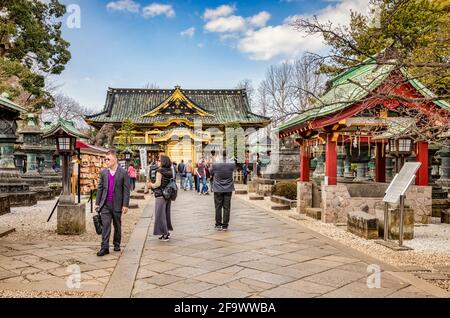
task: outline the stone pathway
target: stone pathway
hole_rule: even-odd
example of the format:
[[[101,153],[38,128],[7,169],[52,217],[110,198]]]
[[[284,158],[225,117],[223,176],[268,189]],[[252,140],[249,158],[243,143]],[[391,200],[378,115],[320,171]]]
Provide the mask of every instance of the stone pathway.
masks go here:
[[[148,194],[145,200],[138,200],[140,208],[130,211],[123,223],[127,228],[127,235],[123,235],[122,252],[117,252],[110,249],[110,254],[103,257],[96,256],[100,243],[100,236],[96,235],[92,223],[92,214],[86,213],[87,231],[83,236],[59,236],[55,233],[56,223],[52,231],[47,230],[44,232],[43,225],[37,226],[35,231],[41,233],[45,238],[41,240],[36,239],[31,240],[24,236],[27,232],[22,230],[14,233],[14,239],[9,235],[0,238],[0,297],[101,297],[115,269],[121,254],[125,250],[129,251],[131,247],[127,248],[129,232],[136,232],[133,220],[141,220],[144,204],[150,200]],[[35,213],[46,202],[39,202],[38,206],[31,207]],[[25,221],[36,216],[26,214],[22,216]],[[21,223],[17,222],[16,226],[20,227]],[[43,223],[39,218],[35,221]],[[56,219],[56,212],[53,218]]]
[[[148,235],[140,238],[145,241],[134,284],[130,292],[130,297],[215,297],[219,298],[238,297],[423,297],[438,295],[431,285],[419,281],[405,282],[409,277],[392,267],[376,261],[307,229],[297,224],[291,223],[236,196],[233,197],[230,230],[226,232],[219,232],[214,230],[213,196],[200,196],[192,192],[182,191],[173,206],[172,216],[175,230],[172,234],[170,242],[161,242],[152,235],[153,222],[149,222]],[[381,266],[381,288],[367,288],[367,268],[371,263]],[[111,280],[107,290],[120,289],[120,285]],[[153,209],[153,198],[147,208]],[[108,297],[115,297],[114,293],[109,293]],[[124,266],[131,266],[124,260]]]

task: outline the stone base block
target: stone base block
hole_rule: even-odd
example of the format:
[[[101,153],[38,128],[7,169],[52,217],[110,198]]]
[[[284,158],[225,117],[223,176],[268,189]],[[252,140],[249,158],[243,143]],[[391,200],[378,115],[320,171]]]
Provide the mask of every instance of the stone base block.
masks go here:
[[[138,209],[139,207],[137,203],[131,202],[129,204],[129,209]]]
[[[76,235],[81,234],[86,232],[86,222],[85,207],[85,203],[81,203],[79,204],[59,204],[57,208],[57,233],[65,235]]]
[[[361,211],[356,211],[348,213],[347,218],[347,230],[352,233],[363,238],[368,239],[378,239],[379,235],[379,224],[378,219],[374,216],[368,213]]]
[[[34,192],[36,192],[36,198],[38,201],[47,200],[51,200],[55,198],[55,191],[49,188],[32,188],[34,189],[30,189]]]
[[[136,192],[140,194],[144,194],[145,192],[145,190],[143,189],[138,189]]]
[[[275,210],[290,210],[290,206],[288,205],[274,205],[270,207],[272,208],[270,209]]]
[[[306,208],[305,211],[307,216],[317,220],[321,220],[322,213],[322,209],[320,208]]]
[[[264,196],[252,195],[253,196],[249,196],[249,200],[264,200]]]
[[[10,206],[9,197],[7,194],[3,194],[1,195],[0,196],[0,215],[1,215],[5,214],[10,213]]]
[[[389,209],[388,217],[389,234],[388,238],[392,240],[399,240],[400,224],[400,208],[394,209]],[[413,209],[405,207],[404,210],[403,240],[410,240],[414,238],[414,213]],[[384,234],[384,226],[382,226],[383,232]]]
[[[256,193],[257,189],[257,185],[255,181],[248,181],[247,186],[248,184],[248,192],[251,193]]]
[[[441,211],[441,223],[450,224],[450,210],[445,210],[447,211]]]
[[[8,193],[9,197],[10,205],[11,207],[30,206],[37,204],[37,197],[35,192],[15,192],[13,193]]]
[[[246,190],[235,190],[235,194],[244,195],[248,193],[248,191]]]
[[[271,201],[277,203],[284,205],[288,205],[292,208],[295,208],[297,205],[297,201],[295,200],[291,200],[284,197],[278,196],[271,195]]]

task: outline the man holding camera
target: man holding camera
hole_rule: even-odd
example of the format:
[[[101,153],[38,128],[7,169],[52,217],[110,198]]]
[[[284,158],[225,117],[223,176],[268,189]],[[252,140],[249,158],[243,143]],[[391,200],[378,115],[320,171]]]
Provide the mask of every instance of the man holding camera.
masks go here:
[[[105,161],[107,168],[101,171],[98,185],[96,201],[96,210],[100,212],[101,220],[103,225],[101,249],[96,256],[103,256],[109,253],[109,242],[111,231],[111,222],[113,223],[114,229],[114,236],[113,241],[114,247],[114,251],[120,251],[121,235],[121,215],[127,213],[130,199],[130,183],[127,171],[117,164],[117,152],[111,148],[106,155]]]

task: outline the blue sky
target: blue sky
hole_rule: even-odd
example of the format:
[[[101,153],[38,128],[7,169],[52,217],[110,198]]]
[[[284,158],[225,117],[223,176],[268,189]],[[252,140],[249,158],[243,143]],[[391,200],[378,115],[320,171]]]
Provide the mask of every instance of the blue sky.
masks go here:
[[[289,26],[288,21],[297,15],[308,16],[317,15],[321,19],[343,24],[347,22],[350,9],[361,11],[367,8],[367,0],[309,0],[217,1],[198,1],[106,0],[60,0],[67,5],[72,5],[64,20],[63,36],[71,43],[72,58],[61,75],[56,78],[56,83],[61,84],[61,91],[89,108],[99,110],[103,107],[107,87],[126,87],[139,88],[148,83],[155,83],[161,88],[171,88],[177,85],[187,88],[233,88],[241,80],[248,77],[256,88],[263,78],[268,66],[299,56],[304,51],[321,52],[327,50],[319,38],[306,38]],[[70,27],[74,21],[80,23],[80,27]],[[81,10],[79,17],[73,8]]]

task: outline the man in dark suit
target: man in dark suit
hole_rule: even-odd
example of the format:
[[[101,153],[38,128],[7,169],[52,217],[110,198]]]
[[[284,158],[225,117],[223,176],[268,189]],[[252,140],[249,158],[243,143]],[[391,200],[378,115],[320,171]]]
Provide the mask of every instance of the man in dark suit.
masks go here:
[[[122,167],[118,165],[116,151],[111,149],[106,153],[105,161],[107,168],[101,171],[98,185],[96,201],[96,210],[100,211],[101,218],[103,226],[101,248],[96,256],[103,256],[109,253],[109,242],[111,231],[111,222],[113,223],[114,229],[114,236],[113,241],[114,247],[114,251],[120,251],[121,235],[121,221],[122,213],[127,214],[130,197],[130,184],[128,174]]]
[[[230,213],[232,192],[235,190],[234,186],[233,173],[236,167],[235,163],[230,161],[226,161],[224,152],[223,158],[216,163],[213,163],[212,168],[210,172],[213,177],[213,187],[215,207],[215,228],[218,230],[227,231],[230,218]]]

